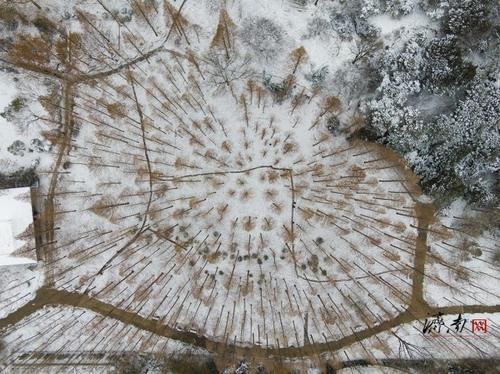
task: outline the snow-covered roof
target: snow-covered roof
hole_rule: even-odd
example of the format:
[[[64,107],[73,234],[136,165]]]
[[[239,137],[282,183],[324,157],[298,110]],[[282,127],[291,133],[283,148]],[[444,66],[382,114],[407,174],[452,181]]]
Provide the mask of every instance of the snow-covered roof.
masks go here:
[[[34,249],[33,220],[30,187],[24,188],[17,188],[0,190],[0,266],[7,265],[14,265],[36,263],[33,259],[21,257],[23,249]]]

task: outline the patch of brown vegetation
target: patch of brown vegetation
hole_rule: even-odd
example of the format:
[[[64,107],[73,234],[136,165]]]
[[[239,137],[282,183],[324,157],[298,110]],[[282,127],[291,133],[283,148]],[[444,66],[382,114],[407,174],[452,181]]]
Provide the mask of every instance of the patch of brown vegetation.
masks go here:
[[[45,66],[49,63],[50,57],[50,46],[47,41],[39,37],[21,34],[16,41],[12,45],[8,51],[9,59],[15,64],[33,66]]]
[[[249,217],[245,217],[243,221],[243,229],[248,232],[253,230],[255,228],[256,224],[256,219],[251,218],[253,217],[247,216]]]

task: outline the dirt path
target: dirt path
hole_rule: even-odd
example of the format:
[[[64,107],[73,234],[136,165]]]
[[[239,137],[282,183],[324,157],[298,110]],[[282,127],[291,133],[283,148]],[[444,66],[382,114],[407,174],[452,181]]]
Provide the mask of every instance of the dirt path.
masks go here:
[[[439,312],[446,314],[465,313],[487,313],[500,312],[500,305],[487,306],[479,305],[461,305],[446,307],[430,307],[424,299],[425,266],[427,254],[427,237],[428,227],[434,219],[435,208],[430,204],[426,204],[415,200],[415,214],[417,221],[417,237],[415,243],[415,251],[411,300],[406,310],[395,317],[372,327],[361,330],[337,340],[323,343],[308,343],[301,347],[273,348],[264,348],[260,346],[243,347],[216,341],[196,333],[176,330],[157,321],[147,319],[139,315],[103,302],[86,294],[74,293],[58,290],[46,287],[39,290],[34,300],[20,308],[0,321],[0,329],[19,322],[24,318],[47,306],[66,306],[83,308],[134,326],[140,329],[205,349],[219,357],[225,357],[230,354],[240,357],[250,357],[258,359],[268,359],[273,357],[286,358],[302,357],[323,352],[333,352],[403,324],[424,319]],[[49,212],[53,212],[54,208],[53,202],[58,173],[66,150],[71,140],[71,117],[72,83],[66,82],[64,87],[65,119],[65,140],[61,145],[51,181],[45,207]],[[144,145],[147,157],[147,144]],[[138,103],[138,110],[140,114],[140,107]]]
[[[116,307],[98,300],[90,296],[47,288],[43,288],[38,291],[34,300],[20,308],[0,321],[0,329],[17,323],[46,306],[67,306],[83,308],[150,332],[208,350],[216,355],[231,352],[240,357],[252,357],[264,359],[271,357],[293,358],[306,356],[311,352],[319,353],[336,351],[362,340],[388,330],[402,324],[422,319],[440,312],[445,314],[468,313],[491,313],[500,312],[500,305],[487,306],[479,305],[463,305],[444,307],[422,307],[417,310],[408,310],[391,319],[376,326],[367,328],[337,340],[325,343],[307,344],[301,347],[275,348],[266,349],[258,346],[244,347],[221,343],[191,332],[180,331],[161,324],[157,321],[147,319],[134,313]]]
[[[50,181],[47,195],[43,203],[42,225],[44,229],[45,235],[44,239],[47,244],[40,253],[45,263],[50,263],[54,260],[53,257],[52,245],[50,243],[54,243],[54,221],[55,209],[54,198],[60,170],[62,164],[67,150],[70,145],[73,132],[73,83],[69,81],[63,81],[63,105],[64,111],[62,132],[64,136],[62,140],[59,144],[58,155],[55,162]],[[46,284],[52,284],[53,280],[53,273],[49,269],[46,273]]]
[[[424,290],[425,266],[428,248],[427,245],[427,239],[428,227],[434,219],[434,208],[432,204],[426,204],[416,201],[415,213],[418,218],[417,237],[415,244],[415,252],[412,287],[412,295],[409,307],[414,313],[417,311],[425,311],[428,307],[428,305],[424,298]]]
[[[375,326],[366,328],[339,339],[323,343],[308,343],[301,347],[273,348],[264,348],[260,346],[244,347],[220,342],[192,332],[179,331],[154,320],[147,319],[137,314],[103,302],[86,294],[63,291],[50,288],[53,282],[52,274],[47,274],[47,287],[39,289],[35,298],[0,321],[0,329],[13,325],[47,306],[62,306],[83,308],[107,317],[112,318],[146,331],[205,349],[219,357],[224,357],[230,353],[240,357],[251,357],[261,359],[268,359],[273,357],[286,358],[302,357],[325,352],[333,352],[403,324],[424,319],[439,312],[446,314],[471,313],[491,313],[500,312],[500,305],[487,306],[481,305],[460,305],[444,307],[432,307],[425,301],[424,292],[425,267],[427,255],[427,238],[428,226],[433,222],[435,210],[432,205],[415,201],[415,213],[417,221],[417,237],[415,241],[415,254],[413,268],[411,297],[407,309],[398,315]],[[59,146],[58,153],[48,188],[47,196],[44,202],[44,220],[45,242],[43,260],[49,264],[53,261],[51,244],[55,239],[54,230],[55,196],[60,170],[71,143],[73,132],[73,111],[74,89],[77,84],[104,78],[120,72],[153,56],[160,51],[165,50],[162,45],[114,68],[92,74],[71,74],[70,70],[62,72],[26,64],[19,67],[33,72],[60,79],[63,85],[63,99],[64,116],[62,132],[64,136]],[[147,219],[152,197],[152,173],[149,159],[141,108],[132,82],[138,113],[140,118],[143,144],[149,175],[149,199],[140,230],[101,269],[97,274],[101,274],[118,254],[130,246],[147,228]],[[371,145],[386,159],[402,166],[401,170],[410,186],[419,184],[415,176],[394,153],[376,145]],[[291,226],[293,230],[293,222],[294,196],[292,196],[292,207]],[[290,169],[281,169],[290,172],[292,193],[293,191],[293,174]],[[419,191],[407,190],[412,195],[419,195]],[[275,169],[271,166],[261,166],[250,170],[267,167]],[[223,172],[226,173],[241,173],[242,171]],[[218,174],[216,173],[192,174],[194,175]]]
[[[6,317],[0,320],[0,329],[18,323],[24,318],[49,305],[58,306],[67,306],[87,309],[104,316],[115,319],[143,330],[205,349],[217,356],[233,354],[239,357],[250,357],[260,359],[268,359],[272,357],[289,358],[304,357],[313,353],[333,352],[403,324],[424,319],[439,312],[446,314],[471,313],[493,313],[500,312],[500,305],[485,306],[481,305],[460,305],[444,307],[431,307],[425,302],[423,294],[423,286],[425,275],[425,265],[427,249],[427,228],[434,218],[434,210],[432,205],[421,203],[417,201],[415,210],[418,221],[418,236],[416,240],[412,294],[411,301],[407,309],[392,319],[383,322],[375,326],[361,330],[337,340],[323,343],[308,343],[301,347],[273,348],[268,349],[258,346],[245,347],[222,343],[192,332],[180,331],[162,324],[158,321],[147,319],[135,313],[121,309],[84,294],[68,292],[49,288],[41,288],[33,301],[25,305]]]
[[[153,177],[152,170],[146,138],[146,131],[143,113],[137,96],[133,79],[130,80],[136,105],[137,113],[138,114],[141,127],[141,135],[146,163],[148,174],[148,201],[143,215],[144,215],[141,226],[137,232],[126,244],[116,251],[114,255],[110,257],[97,273],[96,272],[95,277],[102,274],[118,256],[138,240],[147,229],[147,223],[153,196]]]
[[[58,152],[49,183],[47,195],[43,202],[43,212],[41,224],[45,233],[43,249],[39,251],[40,255],[44,262],[49,264],[54,261],[52,248],[55,241],[54,228],[54,216],[56,212],[54,198],[61,167],[64,161],[64,157],[69,151],[73,134],[74,123],[73,114],[74,88],[77,84],[96,79],[100,79],[117,73],[156,54],[158,52],[164,49],[162,45],[138,57],[107,71],[93,74],[74,74],[72,63],[69,61],[66,67],[67,72],[59,72],[48,68],[27,64],[15,65],[27,70],[49,76],[61,80],[62,84],[63,110],[64,111],[62,132],[64,137],[58,145]],[[45,276],[45,285],[52,285],[54,278],[53,270],[47,270]],[[144,140],[145,134],[141,110],[137,102],[139,114],[141,118],[141,126]],[[123,250],[130,246],[144,230],[144,223],[142,228],[139,232],[136,238],[124,246]],[[144,143],[146,157],[148,161],[148,168],[151,181],[151,168],[149,164],[149,158],[146,144]],[[146,221],[151,198],[150,194],[148,208],[145,213],[145,219]],[[150,192],[152,188],[150,181]],[[107,263],[101,270],[105,269]]]

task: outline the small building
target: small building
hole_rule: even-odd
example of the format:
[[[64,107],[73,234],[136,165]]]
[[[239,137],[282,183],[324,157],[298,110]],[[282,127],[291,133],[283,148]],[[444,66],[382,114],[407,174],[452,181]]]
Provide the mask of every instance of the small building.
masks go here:
[[[28,265],[37,263],[36,250],[36,244],[34,232],[33,212],[32,203],[32,195],[30,186],[21,188],[0,189],[0,266],[15,265]]]

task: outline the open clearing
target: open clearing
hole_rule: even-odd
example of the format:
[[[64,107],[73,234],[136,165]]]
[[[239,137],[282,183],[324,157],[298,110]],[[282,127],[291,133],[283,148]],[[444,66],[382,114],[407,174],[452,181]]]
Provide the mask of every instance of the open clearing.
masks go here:
[[[295,77],[303,63],[300,48],[280,65],[285,75],[266,85],[251,68],[243,51],[236,5],[212,14],[215,23],[208,29],[198,25],[195,3],[133,2],[134,20],[125,22],[103,2],[97,1],[93,12],[75,2],[72,21],[58,27],[52,42],[25,34],[11,44],[8,63],[23,73],[49,79],[54,94],[42,98],[46,111],[39,119],[49,128],[44,134],[54,144],[50,163],[41,165],[39,195],[42,204],[38,223],[44,240],[38,250],[44,284],[22,301],[8,288],[1,303],[0,336],[8,350],[3,363],[10,369],[27,362],[30,368],[54,361],[54,355],[68,353],[67,366],[80,364],[79,352],[181,352],[189,349],[212,354],[221,368],[242,358],[274,368],[291,365],[297,360],[335,365],[352,360],[463,358],[456,353],[466,349],[468,357],[491,357],[496,353],[500,307],[497,270],[491,262],[495,238],[468,232],[458,216],[444,217],[420,191],[417,178],[393,152],[353,136],[361,118],[340,98],[307,86]],[[422,334],[423,321],[440,313],[449,318],[483,316],[491,328],[488,334],[469,339],[452,330],[449,340]],[[454,262],[453,247],[459,249],[470,265]],[[9,283],[24,287],[26,280],[13,276]]]

